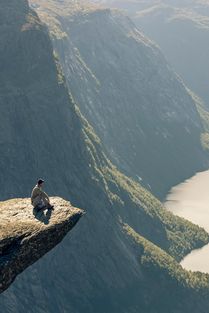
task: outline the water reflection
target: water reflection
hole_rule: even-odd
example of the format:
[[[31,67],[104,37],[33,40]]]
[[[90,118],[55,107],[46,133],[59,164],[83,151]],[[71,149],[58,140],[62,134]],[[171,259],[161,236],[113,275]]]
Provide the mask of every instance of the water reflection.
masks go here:
[[[190,179],[182,183],[177,186],[172,188],[167,197],[165,202],[165,206],[176,215],[183,217],[200,226],[205,228],[205,230],[209,232],[209,170],[204,172],[198,173]],[[209,245],[202,248],[191,252],[181,263],[183,267],[189,270],[206,272],[209,273]]]

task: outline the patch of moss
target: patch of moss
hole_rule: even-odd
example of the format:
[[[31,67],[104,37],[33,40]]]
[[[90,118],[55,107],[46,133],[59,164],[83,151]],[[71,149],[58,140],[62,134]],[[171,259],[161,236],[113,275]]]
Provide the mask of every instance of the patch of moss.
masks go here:
[[[57,71],[57,79],[59,84],[65,84],[65,77],[63,73],[62,68],[60,64],[58,55],[54,50],[53,53],[54,58]]]

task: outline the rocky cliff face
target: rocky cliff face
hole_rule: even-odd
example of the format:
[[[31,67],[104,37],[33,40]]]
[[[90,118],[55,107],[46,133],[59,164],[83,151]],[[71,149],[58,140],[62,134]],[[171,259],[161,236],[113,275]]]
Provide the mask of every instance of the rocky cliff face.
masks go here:
[[[123,9],[133,18],[136,24],[141,30],[158,44],[167,58],[174,68],[182,77],[187,85],[203,99],[208,107],[209,103],[209,90],[208,92],[209,76],[208,54],[209,48],[208,42],[209,36],[209,6],[208,1],[175,1],[165,0],[157,1],[153,0],[149,1],[136,1],[138,2],[106,0],[101,2],[108,6]]]
[[[6,290],[14,280],[17,275],[39,259],[46,253],[56,246],[75,225],[83,214],[81,210],[72,207],[68,201],[55,197],[51,199],[51,204],[54,205],[54,210],[37,211],[32,209],[30,202],[30,199],[14,199],[6,201],[0,203],[0,213],[1,217],[0,228],[0,293]]]
[[[208,276],[199,277],[191,275],[191,281],[183,270],[182,279],[178,279],[179,267],[175,264],[183,255],[195,247],[200,247],[209,241],[208,234],[202,229],[167,212],[159,201],[140,185],[120,173],[104,154],[101,143],[91,126],[82,116],[68,93],[64,78],[54,55],[47,30],[33,11],[23,2],[14,1],[14,13],[1,0],[0,8],[3,19],[4,29],[0,34],[0,47],[5,47],[0,53],[0,87],[0,156],[1,185],[0,194],[1,200],[13,197],[28,197],[35,180],[42,175],[46,182],[46,191],[50,194],[59,195],[68,200],[76,207],[85,208],[87,214],[72,232],[62,243],[18,276],[14,283],[0,296],[0,305],[2,312],[8,313],[77,312],[135,312],[141,310],[150,313],[167,313],[172,303],[174,312],[190,312],[191,308],[204,311],[208,306]],[[147,300],[151,289],[157,291],[161,290],[161,279],[157,280],[157,287],[153,275],[154,271],[163,279],[163,285],[170,291],[168,300],[161,297],[162,301],[157,307]],[[142,243],[135,244],[124,229],[124,222],[142,238]],[[9,14],[18,14],[19,18],[11,21]],[[177,294],[174,293],[176,285],[182,284]],[[166,263],[166,258],[171,258],[175,265]],[[182,291],[185,301],[181,301]]]
[[[177,2],[170,5],[169,1],[165,1],[164,5],[158,6],[152,11],[148,12],[139,12],[136,17],[136,23],[142,29],[152,38],[157,42],[174,68],[183,78],[187,85],[201,97],[202,97],[208,108],[209,102],[209,94],[208,90],[209,78],[209,66],[207,57],[209,49],[208,41],[209,37],[209,6],[207,2],[195,1],[187,2],[183,0],[181,4]]]
[[[203,169],[207,162],[200,143],[200,136],[203,131],[202,122],[196,108],[196,103],[189,93],[181,80],[168,65],[157,46],[145,37],[128,18],[115,11],[107,9],[83,8],[74,10],[67,7],[68,0],[61,3],[53,1],[53,3],[36,0],[38,11],[42,19],[47,23],[51,30],[54,46],[60,58],[68,85],[82,112],[93,125],[103,142],[110,158],[127,174],[137,180],[142,180],[145,186],[162,198],[171,186],[190,176],[197,170]],[[59,27],[59,32],[55,30],[55,25]],[[60,33],[65,34],[60,38]]]

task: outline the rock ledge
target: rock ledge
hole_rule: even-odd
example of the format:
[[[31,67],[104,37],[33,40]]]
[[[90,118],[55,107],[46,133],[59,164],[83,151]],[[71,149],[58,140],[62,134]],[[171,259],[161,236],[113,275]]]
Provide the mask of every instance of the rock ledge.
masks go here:
[[[0,203],[0,293],[7,289],[19,273],[35,262],[60,242],[64,237],[75,225],[83,214],[85,211],[72,207],[68,201],[58,197],[50,197],[52,206],[54,204],[54,211],[46,210],[38,212],[34,211],[29,198],[21,199],[13,199],[1,202]]]

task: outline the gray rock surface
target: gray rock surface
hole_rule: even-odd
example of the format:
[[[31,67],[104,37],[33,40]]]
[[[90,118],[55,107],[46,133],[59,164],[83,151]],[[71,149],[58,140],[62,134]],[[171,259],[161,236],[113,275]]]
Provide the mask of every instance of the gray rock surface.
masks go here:
[[[209,5],[208,1],[190,0],[189,1],[183,0],[179,1],[163,0],[158,1],[154,0],[146,1],[141,0],[137,1],[104,0],[100,1],[94,0],[104,5],[122,9],[133,18],[136,24],[141,30],[158,44],[177,73],[181,75],[187,85],[203,99],[208,107],[209,105],[209,90],[208,86],[209,80],[209,65],[208,61],[209,41]]]
[[[172,186],[189,177],[208,166],[208,159],[201,146],[200,139],[202,132],[204,132],[201,119],[197,110],[197,103],[187,89],[182,81],[169,65],[157,45],[141,33],[130,19],[119,12],[114,10],[83,6],[81,1],[77,7],[67,0],[61,2],[53,1],[31,0],[39,6],[37,11],[43,21],[48,24],[55,49],[59,56],[68,85],[81,111],[92,125],[103,142],[109,157],[119,169],[129,176],[140,182],[153,193],[162,199]]]
[[[41,210],[37,212],[32,206],[29,198],[21,199],[13,199],[6,201],[0,202],[0,277],[0,293],[9,287],[19,273],[35,262],[59,243],[63,238],[75,225],[83,214],[82,210],[72,207],[68,201],[58,197],[53,197],[50,204],[54,205],[54,210]]]

